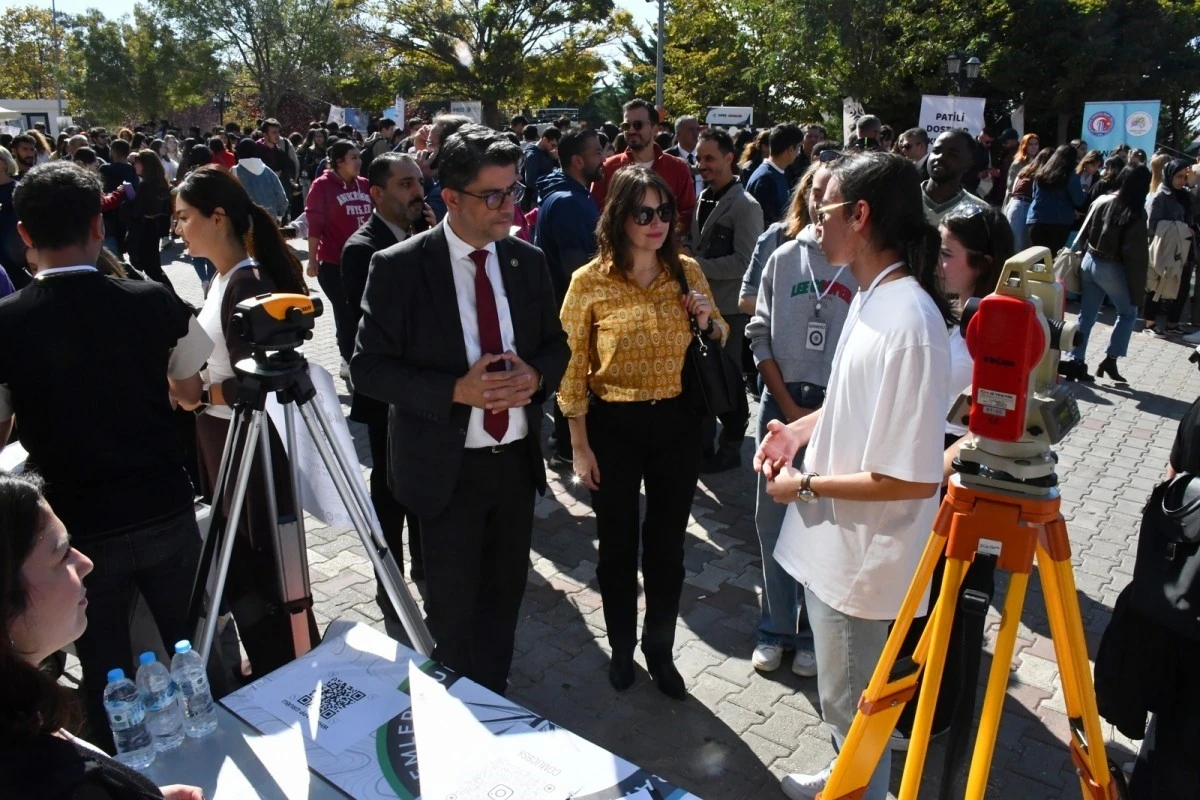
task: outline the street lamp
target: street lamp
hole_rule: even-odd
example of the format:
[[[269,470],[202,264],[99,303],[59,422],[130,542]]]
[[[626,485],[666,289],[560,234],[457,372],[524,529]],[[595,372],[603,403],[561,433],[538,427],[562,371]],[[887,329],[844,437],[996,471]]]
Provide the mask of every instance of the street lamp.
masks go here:
[[[219,116],[219,125],[224,128],[224,113],[227,107],[232,104],[232,99],[227,91],[223,90],[212,97],[212,104],[217,108]]]
[[[666,0],[657,0],[658,7],[657,40],[656,63],[656,86],[655,107],[659,109],[663,108],[664,56],[664,33]],[[656,0],[647,0],[647,2],[655,2]]]
[[[959,95],[964,95],[970,83],[978,78],[982,65],[979,58],[972,56],[967,60],[964,71],[962,60],[958,54],[952,52],[946,59],[947,73],[953,81]]]

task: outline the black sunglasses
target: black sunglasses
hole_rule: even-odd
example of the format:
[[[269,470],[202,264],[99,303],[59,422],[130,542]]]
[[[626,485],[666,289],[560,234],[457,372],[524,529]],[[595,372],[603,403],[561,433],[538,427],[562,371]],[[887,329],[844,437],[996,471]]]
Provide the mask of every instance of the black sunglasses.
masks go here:
[[[843,157],[843,153],[839,151],[830,149],[822,151],[818,156],[818,163],[827,164],[837,160]]]
[[[676,209],[674,203],[666,202],[655,208],[648,206],[639,206],[633,209],[631,216],[632,221],[639,226],[645,226],[650,225],[656,213],[660,221],[665,223],[669,223],[673,222],[676,216]]]
[[[641,130],[646,127],[649,123],[643,120],[636,120],[632,121],[625,121],[621,123],[620,128],[623,131],[627,131],[631,128],[635,130]]]

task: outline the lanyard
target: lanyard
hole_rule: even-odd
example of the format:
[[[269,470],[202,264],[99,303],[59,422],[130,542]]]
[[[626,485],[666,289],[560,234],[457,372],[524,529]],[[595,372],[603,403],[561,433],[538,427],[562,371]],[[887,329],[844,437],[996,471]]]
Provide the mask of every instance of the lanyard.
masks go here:
[[[823,292],[818,293],[818,282],[812,264],[807,264],[810,276],[810,282],[812,289],[812,294],[816,296],[814,307],[814,314],[818,319],[823,306],[823,300],[829,293],[835,283],[845,269],[845,265],[841,266],[827,285]]]

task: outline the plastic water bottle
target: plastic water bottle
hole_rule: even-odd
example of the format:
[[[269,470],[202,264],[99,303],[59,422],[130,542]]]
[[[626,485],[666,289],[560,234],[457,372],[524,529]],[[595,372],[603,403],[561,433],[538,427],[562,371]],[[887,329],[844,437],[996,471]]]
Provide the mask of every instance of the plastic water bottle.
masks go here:
[[[136,682],[146,710],[146,725],[153,737],[156,749],[161,753],[178,748],[184,742],[184,716],[176,687],[166,667],[158,661],[154,653],[149,651],[140,654]]]
[[[135,684],[126,677],[122,669],[113,669],[107,674],[108,682],[103,695],[103,701],[113,735],[119,761],[133,769],[144,769],[154,762],[156,752],[152,736],[145,724],[145,711],[140,694]]]
[[[188,640],[181,640],[175,644],[175,652],[171,664],[171,676],[179,690],[182,699],[185,718],[184,725],[187,736],[193,738],[201,738],[214,732],[219,724],[212,695],[204,664],[199,654],[193,650]]]

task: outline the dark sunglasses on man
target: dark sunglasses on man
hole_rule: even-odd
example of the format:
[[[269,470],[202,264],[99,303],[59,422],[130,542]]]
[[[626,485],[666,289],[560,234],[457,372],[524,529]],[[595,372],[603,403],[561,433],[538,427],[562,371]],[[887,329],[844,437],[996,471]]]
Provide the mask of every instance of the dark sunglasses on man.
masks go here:
[[[649,123],[644,120],[635,120],[631,121],[623,121],[620,126],[621,131],[627,131],[631,129],[639,131],[647,127]]]
[[[639,226],[646,226],[650,224],[657,213],[659,220],[665,223],[672,223],[676,216],[676,209],[674,203],[667,202],[660,205],[656,208],[648,206],[639,206],[632,210],[631,218],[634,223]]]

